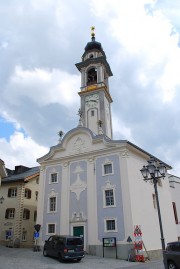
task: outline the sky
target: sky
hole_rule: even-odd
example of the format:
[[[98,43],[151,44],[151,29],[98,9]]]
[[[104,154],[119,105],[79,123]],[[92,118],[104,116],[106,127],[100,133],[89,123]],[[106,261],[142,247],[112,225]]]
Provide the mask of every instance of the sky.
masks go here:
[[[63,130],[64,134],[71,129],[77,127],[79,119],[77,113],[80,106],[80,98],[77,94],[80,90],[80,74],[74,64],[80,62],[86,44],[91,40],[90,27],[95,26],[96,41],[101,42],[114,76],[109,79],[111,97],[113,98],[112,108],[113,134],[113,139],[126,139],[173,167],[170,173],[180,176],[180,77],[180,0],[174,0],[95,0],[75,0],[8,0],[0,2],[0,140],[0,158],[4,161],[7,168],[14,169],[15,165],[24,165],[30,167],[38,165],[36,159],[46,154],[50,147],[58,143],[58,131]]]

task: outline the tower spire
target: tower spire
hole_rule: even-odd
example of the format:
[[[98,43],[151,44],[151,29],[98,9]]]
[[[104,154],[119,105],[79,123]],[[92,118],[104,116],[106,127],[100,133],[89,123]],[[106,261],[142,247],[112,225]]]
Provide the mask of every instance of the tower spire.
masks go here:
[[[76,66],[81,73],[81,90],[79,94],[81,98],[81,107],[79,115],[80,116],[79,125],[77,126],[83,126],[90,129],[94,134],[99,135],[103,134],[112,139],[112,130],[111,107],[112,99],[110,94],[109,87],[109,77],[113,75],[109,65],[106,59],[106,56],[100,42],[95,41],[95,28],[93,25],[91,28],[91,41],[86,44],[85,51],[82,56],[82,61],[76,64]]]

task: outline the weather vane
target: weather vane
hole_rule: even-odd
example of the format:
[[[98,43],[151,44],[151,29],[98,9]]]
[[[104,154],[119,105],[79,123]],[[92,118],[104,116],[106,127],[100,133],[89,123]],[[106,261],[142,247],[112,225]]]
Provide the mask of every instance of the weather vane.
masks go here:
[[[93,25],[91,28],[91,36],[93,41],[95,38],[95,34],[94,30],[95,32],[95,27]]]

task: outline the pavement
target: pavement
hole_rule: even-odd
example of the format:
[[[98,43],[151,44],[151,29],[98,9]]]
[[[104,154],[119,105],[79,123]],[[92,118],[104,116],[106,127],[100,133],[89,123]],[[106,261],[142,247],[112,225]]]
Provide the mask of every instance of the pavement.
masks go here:
[[[162,260],[146,262],[144,263],[139,263],[124,261],[124,260],[105,258],[95,256],[87,255],[79,263],[75,262],[65,262],[61,263],[56,259],[48,257],[43,257],[42,251],[34,253],[32,249],[18,248],[8,248],[0,245],[0,269],[70,269],[100,269],[158,269],[164,269]]]

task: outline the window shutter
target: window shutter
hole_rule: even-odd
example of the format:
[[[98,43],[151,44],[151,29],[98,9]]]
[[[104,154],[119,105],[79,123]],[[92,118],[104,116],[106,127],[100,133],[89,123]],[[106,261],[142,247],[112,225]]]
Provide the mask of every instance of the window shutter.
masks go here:
[[[27,219],[30,219],[30,212],[31,211],[27,210]]]
[[[37,217],[37,211],[34,211],[34,220],[36,223]]]
[[[176,204],[175,202],[172,202],[173,206],[174,214],[175,219],[175,223],[178,224],[178,217],[177,213]]]
[[[28,198],[31,199],[31,190],[28,190]]]
[[[11,189],[8,189],[8,197],[11,197]]]
[[[5,213],[5,218],[8,219],[8,211],[9,213],[8,208]]]

